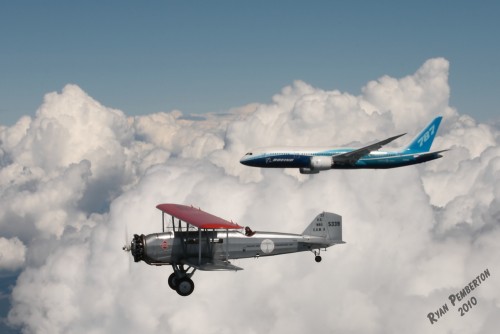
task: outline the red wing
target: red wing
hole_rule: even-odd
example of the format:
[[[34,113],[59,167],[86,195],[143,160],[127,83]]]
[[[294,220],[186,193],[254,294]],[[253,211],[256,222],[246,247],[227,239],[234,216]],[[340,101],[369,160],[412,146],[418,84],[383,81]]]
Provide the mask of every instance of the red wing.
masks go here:
[[[242,227],[237,224],[230,222],[218,217],[190,206],[183,205],[177,204],[160,204],[155,207],[164,212],[185,222],[195,226],[202,229],[242,229]]]

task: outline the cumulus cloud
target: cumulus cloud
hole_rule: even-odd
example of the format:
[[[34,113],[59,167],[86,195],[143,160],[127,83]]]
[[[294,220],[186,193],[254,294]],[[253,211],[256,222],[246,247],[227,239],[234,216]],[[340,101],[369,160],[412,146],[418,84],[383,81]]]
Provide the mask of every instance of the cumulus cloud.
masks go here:
[[[7,320],[27,333],[189,332],[193,333],[320,332],[372,333],[419,332],[488,333],[498,329],[500,278],[500,156],[498,127],[479,123],[449,106],[448,61],[439,58],[429,60],[415,73],[402,78],[383,77],[368,83],[359,96],[339,91],[325,91],[298,80],[274,96],[271,104],[257,104],[232,109],[225,115],[208,114],[196,118],[184,116],[180,111],[132,117],[98,103],[75,85],[68,85],[59,93],[49,93],[34,118],[24,117],[11,127],[0,127],[0,226],[2,233],[0,251],[15,245],[17,257],[13,267],[22,269],[11,295],[12,307]],[[222,217],[262,230],[300,232],[320,211],[331,211],[343,215],[345,244],[328,249],[319,265],[306,253],[254,260],[238,260],[236,264],[245,268],[242,273],[197,272],[194,278],[196,291],[185,299],[172,292],[166,282],[171,270],[134,263],[120,248],[133,233],[154,233],[160,229],[161,216],[154,205],[164,202],[191,204]],[[422,165],[391,170],[330,171],[308,176],[285,170],[261,170],[240,165],[239,158],[250,148],[269,145],[336,146],[364,144],[403,132],[409,133],[392,144],[401,147],[437,114],[445,117],[432,148],[447,149],[444,158]],[[461,318],[455,306],[432,326],[426,316],[446,303],[449,294],[456,293],[488,267],[492,275],[473,293],[479,303]],[[26,247],[22,257],[17,252]]]
[[[26,249],[25,245],[17,238],[5,239],[7,238],[0,237],[0,270],[16,270],[20,268],[24,265]]]

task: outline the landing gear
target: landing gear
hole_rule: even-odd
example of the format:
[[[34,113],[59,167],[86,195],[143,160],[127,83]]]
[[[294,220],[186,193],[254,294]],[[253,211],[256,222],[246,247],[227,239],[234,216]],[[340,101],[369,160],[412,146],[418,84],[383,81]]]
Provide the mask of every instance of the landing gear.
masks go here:
[[[193,292],[194,288],[194,282],[188,277],[184,277],[179,280],[177,286],[176,290],[179,295],[183,296],[187,296],[191,294]]]
[[[168,279],[168,284],[170,288],[176,291],[179,295],[184,296],[188,296],[193,292],[194,288],[194,282],[190,279],[196,270],[197,269],[193,269],[190,273],[189,271],[190,267],[188,269],[184,269],[184,265],[173,264],[174,273],[171,274]]]
[[[172,290],[176,290],[177,286],[177,278],[175,273],[173,273],[169,276],[168,280],[168,284],[169,286]]]
[[[321,262],[322,258],[320,255],[320,251],[319,248],[316,252],[316,250],[313,251],[315,255],[315,260],[317,263]]]

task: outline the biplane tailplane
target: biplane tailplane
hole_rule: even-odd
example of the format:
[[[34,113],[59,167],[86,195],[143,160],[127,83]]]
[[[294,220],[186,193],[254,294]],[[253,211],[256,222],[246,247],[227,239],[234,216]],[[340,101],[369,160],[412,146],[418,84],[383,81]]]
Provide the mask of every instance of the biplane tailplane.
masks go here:
[[[323,212],[316,216],[309,226],[306,228],[302,234],[305,235],[324,238],[335,243],[343,243],[342,236],[342,217],[338,214],[327,212]]]

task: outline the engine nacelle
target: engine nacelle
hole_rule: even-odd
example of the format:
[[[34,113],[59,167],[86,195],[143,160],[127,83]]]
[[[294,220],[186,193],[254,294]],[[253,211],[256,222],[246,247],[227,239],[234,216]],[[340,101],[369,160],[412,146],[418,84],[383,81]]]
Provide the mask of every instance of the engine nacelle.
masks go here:
[[[301,168],[299,169],[301,174],[317,174],[320,172],[317,170],[313,170],[310,168]]]
[[[313,156],[310,163],[311,165],[311,169],[319,171],[323,170],[327,170],[331,169],[332,165],[332,157],[330,156]]]
[[[332,165],[332,157],[330,156],[312,156],[310,160],[310,167],[308,168],[300,168],[300,173],[303,174],[316,174],[323,170],[327,170],[331,169]]]

